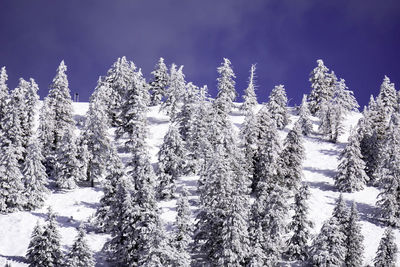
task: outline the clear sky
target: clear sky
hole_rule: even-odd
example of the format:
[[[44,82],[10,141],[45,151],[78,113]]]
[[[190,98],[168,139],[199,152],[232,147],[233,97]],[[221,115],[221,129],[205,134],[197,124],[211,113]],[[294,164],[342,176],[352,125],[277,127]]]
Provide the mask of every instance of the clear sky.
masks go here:
[[[299,0],[195,0],[65,0],[0,0],[0,66],[7,66],[10,90],[16,86],[19,78],[35,78],[39,85],[41,97],[45,96],[60,60],[64,59],[68,67],[68,76],[72,93],[79,92],[82,101],[87,101],[95,86],[99,75],[104,75],[117,57],[125,56],[141,68],[148,79],[159,57],[164,57],[168,66],[173,62],[184,66],[187,81],[191,81],[200,86],[207,84],[213,96],[216,91],[216,70],[225,56],[230,59],[237,77],[237,89],[240,94],[246,87],[250,65],[257,62],[257,80],[259,101],[264,102],[274,85],[285,84],[291,105],[300,102],[302,94],[310,91],[308,76],[319,58],[340,77],[345,79],[348,85],[354,92],[361,105],[366,104],[370,94],[377,94],[384,75],[388,75],[399,91],[400,82],[400,0],[337,0],[333,1]]]

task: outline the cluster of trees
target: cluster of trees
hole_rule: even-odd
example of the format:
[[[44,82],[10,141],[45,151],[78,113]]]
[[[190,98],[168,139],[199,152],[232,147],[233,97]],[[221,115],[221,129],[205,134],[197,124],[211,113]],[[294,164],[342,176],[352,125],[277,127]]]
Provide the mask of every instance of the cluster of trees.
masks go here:
[[[229,117],[236,97],[235,76],[229,60],[225,58],[218,70],[218,94],[215,99],[209,98],[206,86],[200,87],[186,81],[182,66],[171,65],[169,71],[161,57],[152,74],[152,79],[148,83],[134,63],[122,57],[114,63],[105,76],[100,77],[90,102],[85,124],[78,137],[72,113],[72,104],[65,65],[62,61],[39,113],[39,126],[35,134],[32,120],[38,100],[36,83],[22,81],[10,96],[6,84],[7,78],[4,67],[0,77],[0,96],[7,100],[0,101],[2,165],[0,176],[0,207],[2,212],[10,212],[22,208],[32,209],[43,204],[48,177],[54,180],[58,189],[72,189],[81,183],[96,186],[100,181],[105,191],[95,215],[95,224],[98,230],[112,235],[104,248],[110,261],[123,266],[190,266],[191,262],[208,265],[226,266],[272,266],[282,260],[309,261],[318,266],[341,264],[356,266],[362,263],[362,240],[355,204],[349,212],[341,197],[332,217],[322,228],[310,248],[312,222],[308,218],[308,188],[302,180],[302,162],[305,156],[302,138],[313,133],[311,114],[320,117],[319,132],[335,143],[341,133],[343,116],[359,106],[343,79],[338,80],[333,72],[329,72],[320,59],[310,76],[312,90],[309,96],[304,96],[298,111],[298,118],[282,143],[278,132],[290,123],[285,89],[283,85],[274,86],[267,103],[257,108],[255,64],[251,66],[249,82],[240,110],[246,118],[239,135],[235,134]],[[339,190],[349,192],[360,190],[367,183],[381,186],[383,190],[378,204],[382,209],[382,217],[394,226],[398,226],[400,210],[396,160],[398,116],[397,97],[393,84],[386,77],[377,101],[372,99],[343,153],[335,183]],[[170,117],[170,126],[159,151],[157,168],[152,167],[146,142],[148,135],[146,112],[150,106],[157,106]],[[192,223],[187,190],[176,186],[176,180],[183,175],[198,175],[199,209]],[[27,257],[33,266],[42,260],[43,247],[41,242],[48,242],[49,226],[42,227],[38,225],[34,230]],[[172,232],[166,233],[156,201],[178,197],[176,222]],[[80,251],[86,247],[81,229],[70,254],[73,259],[87,259],[86,265],[93,263],[90,255],[82,256]],[[125,165],[117,154],[122,151],[129,154],[129,159]],[[115,141],[108,134],[110,126],[115,129]],[[54,215],[49,215],[48,225],[55,225]],[[59,248],[55,249],[54,255],[60,255]]]
[[[60,244],[61,238],[59,233],[58,226],[56,219],[56,215],[52,210],[49,206],[46,223],[43,227],[38,221],[33,230],[26,257],[30,267],[31,266],[37,267],[44,266],[80,266],[94,267],[95,263],[90,249],[87,244],[85,231],[81,226],[78,230],[78,234],[69,252],[65,255],[63,255]]]

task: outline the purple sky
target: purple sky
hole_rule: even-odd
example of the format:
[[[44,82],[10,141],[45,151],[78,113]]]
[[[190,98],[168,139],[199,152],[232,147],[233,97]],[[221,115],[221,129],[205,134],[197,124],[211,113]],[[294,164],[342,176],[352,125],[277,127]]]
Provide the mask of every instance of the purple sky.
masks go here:
[[[303,93],[309,93],[308,75],[315,66],[317,58],[322,58],[327,66],[347,82],[361,105],[366,104],[370,94],[376,95],[385,73],[400,90],[400,0],[337,0],[333,1],[293,0],[270,1],[266,0],[158,0],[117,0],[111,1],[89,0],[82,1],[74,0],[63,1],[59,0],[12,0],[0,2],[0,66],[7,66],[10,90],[15,87],[19,77],[28,78],[33,76],[39,84],[41,97],[45,96],[59,62],[64,59],[68,67],[68,76],[72,93],[79,92],[84,102],[92,93],[99,75],[104,75],[116,58],[124,55],[142,69],[147,78],[161,55],[169,66],[173,62],[184,65],[185,79],[199,85],[207,84],[213,96],[216,90],[217,67],[225,56],[230,59],[237,77],[237,89],[240,94],[246,87],[250,65],[257,62],[258,97],[260,102],[266,101],[268,95],[275,84],[284,84],[292,104],[300,102]]]

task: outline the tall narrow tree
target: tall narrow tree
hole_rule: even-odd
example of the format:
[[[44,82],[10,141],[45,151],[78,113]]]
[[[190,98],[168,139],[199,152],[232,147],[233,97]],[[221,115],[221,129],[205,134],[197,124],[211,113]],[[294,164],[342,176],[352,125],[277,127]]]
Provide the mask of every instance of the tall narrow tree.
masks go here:
[[[164,62],[164,60],[161,56],[160,58],[154,69],[155,70],[150,73],[154,76],[153,77],[152,81],[150,82],[151,104],[153,106],[161,104],[161,102],[163,98],[166,94],[166,90],[169,80],[168,70]]]
[[[274,88],[269,96],[269,100],[267,104],[267,107],[270,114],[272,120],[274,120],[278,129],[283,129],[289,122],[288,112],[287,107],[287,98],[285,89],[283,85],[279,85],[274,87]]]
[[[249,112],[254,112],[254,109],[258,103],[257,101],[257,97],[255,91],[256,87],[255,83],[256,77],[255,73],[256,67],[256,65],[252,63],[250,71],[250,75],[248,85],[243,96],[244,101],[241,107],[241,110],[246,114]]]
[[[377,251],[376,256],[374,259],[374,266],[377,267],[395,267],[397,264],[397,256],[398,248],[396,244],[395,239],[392,228],[388,227],[385,231],[383,236],[380,241]]]

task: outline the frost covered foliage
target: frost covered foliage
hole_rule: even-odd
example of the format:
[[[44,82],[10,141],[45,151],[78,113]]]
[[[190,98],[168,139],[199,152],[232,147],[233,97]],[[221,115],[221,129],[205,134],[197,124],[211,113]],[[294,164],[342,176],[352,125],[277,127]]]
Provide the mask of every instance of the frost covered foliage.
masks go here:
[[[183,73],[183,66],[180,66],[177,70],[177,66],[174,64],[172,64],[170,70],[170,79],[168,89],[165,94],[166,94],[166,98],[164,102],[163,102],[160,109],[165,111],[167,115],[169,115],[172,122],[176,117],[179,111],[179,107],[184,100],[186,92],[186,84],[185,77]]]
[[[305,150],[303,146],[303,142],[301,132],[300,125],[297,121],[292,130],[290,130],[284,141],[284,147],[281,152],[279,158],[279,163],[282,174],[283,184],[288,190],[298,189],[300,185],[302,177],[302,165],[305,158]]]
[[[55,167],[55,161],[57,160],[58,148],[60,148],[64,135],[67,132],[74,131],[75,125],[72,113],[73,112],[72,103],[66,72],[67,68],[62,60],[57,70],[57,73],[50,87],[49,94],[44,100],[41,112],[39,124],[39,138],[42,148],[42,153],[46,158],[45,164],[47,173],[52,175]]]
[[[301,133],[305,136],[311,135],[309,134],[312,133],[313,129],[312,123],[310,119],[311,114],[310,113],[307,100],[307,96],[305,95],[303,95],[302,102],[300,106],[299,112],[298,116],[299,115],[298,123],[300,124],[301,128]]]
[[[281,150],[281,146],[278,133],[275,122],[271,119],[270,115],[266,106],[264,106],[257,115],[258,122],[257,123],[257,150],[255,158],[255,170],[252,185],[253,190],[257,192],[260,181],[269,184],[277,181],[273,181],[273,173],[277,170],[273,168],[277,165],[279,154]],[[278,182],[282,184],[282,181],[278,181]]]
[[[195,85],[190,82],[186,86],[186,91],[185,96],[183,101],[183,105],[180,111],[177,115],[175,119],[179,127],[179,132],[185,142],[188,140],[188,133],[192,131],[192,126],[196,110],[197,110],[197,106],[200,100],[200,93],[199,88]]]
[[[16,149],[12,144],[7,147],[2,148],[2,153],[0,159],[0,213],[8,213],[16,211],[22,208],[25,203],[24,190],[23,177],[18,163]]]
[[[109,87],[108,86],[109,91],[107,93],[106,103],[108,117],[110,122],[112,126],[117,126],[121,124],[118,120],[118,115],[121,110],[121,106],[125,97],[126,92],[132,81],[136,67],[133,62],[127,60],[126,57],[122,57],[117,59],[117,60],[107,72],[107,75],[104,77],[104,81],[108,83]]]
[[[397,264],[397,256],[398,248],[396,244],[395,239],[392,228],[388,227],[385,231],[383,236],[380,241],[377,251],[376,256],[374,259],[374,266],[377,267],[395,267]]]
[[[354,133],[352,133],[349,138],[348,143],[345,148],[342,152],[340,156],[341,161],[338,167],[338,172],[335,178],[335,186],[342,192],[351,192],[358,191],[363,189],[365,184],[369,181],[369,178],[365,172],[365,164],[362,158],[360,147],[360,143]]]
[[[279,85],[274,87],[274,88],[269,96],[269,100],[267,104],[267,108],[270,114],[272,120],[274,120],[278,129],[283,129],[289,122],[288,112],[287,107],[287,98],[285,89],[283,85]]]
[[[133,73],[133,79],[126,89],[125,96],[123,103],[120,107],[121,111],[118,116],[120,123],[116,130],[116,139],[119,139],[126,135],[128,141],[125,141],[125,147],[129,150],[135,149],[138,145],[138,143],[143,142],[147,134],[147,122],[146,113],[148,109],[149,101],[149,95],[146,82],[140,70]]]
[[[44,158],[41,153],[39,145],[35,137],[31,137],[30,141],[27,148],[27,155],[24,164],[22,173],[24,177],[23,180],[25,188],[24,193],[26,197],[26,202],[24,205],[26,209],[31,210],[43,206],[44,201],[48,192],[46,187],[48,183],[47,179],[48,179],[45,168],[43,164]]]
[[[9,89],[7,85],[8,76],[5,67],[2,67],[0,71],[0,121],[2,121],[7,112],[6,110],[9,99]],[[2,126],[0,123],[0,131],[2,130]]]
[[[288,228],[290,230],[294,232],[288,241],[285,254],[292,260],[299,260],[303,261],[307,260],[309,256],[308,251],[308,242],[311,237],[311,231],[313,224],[308,217],[309,208],[306,202],[310,195],[308,186],[304,185],[296,193],[294,197],[294,202],[292,205],[292,209],[294,210],[294,214]]]
[[[60,243],[60,236],[56,220],[55,215],[49,206],[48,213],[48,217],[45,226],[41,227],[38,223],[35,227],[31,236],[31,240],[28,249],[26,257],[28,262],[29,262],[29,266],[35,267],[44,266],[60,266],[63,264],[63,260]]]
[[[71,189],[75,188],[78,181],[82,180],[83,176],[81,171],[79,167],[79,163],[77,157],[77,150],[75,137],[71,129],[67,129],[62,138],[58,144],[56,150],[56,160],[54,168],[54,179],[55,177],[57,187],[61,189]]]
[[[333,97],[335,100],[336,104],[342,108],[344,113],[347,113],[351,111],[356,111],[359,106],[357,101],[354,96],[352,91],[346,86],[345,81],[344,79],[341,79],[335,83],[335,89]]]
[[[317,62],[318,66],[311,72],[309,80],[311,82],[311,86],[312,90],[308,97],[310,111],[312,115],[316,115],[323,107],[327,102],[328,104],[333,96],[334,92],[334,84],[335,82],[334,75],[328,73],[329,69],[325,66],[323,61],[320,58]]]
[[[94,181],[102,181],[106,174],[107,164],[109,164],[112,147],[111,140],[107,131],[108,131],[107,115],[105,111],[105,107],[101,97],[97,97],[95,95],[90,98],[89,108],[87,115],[86,123],[83,131],[79,139],[80,149],[85,148],[87,153],[86,155],[80,155],[80,157],[84,167],[82,171],[87,180],[94,186]],[[97,95],[101,94],[105,85],[100,79],[96,89]]]
[[[359,222],[359,217],[357,209],[355,202],[353,202],[350,212],[348,223],[346,230],[346,239],[345,243],[346,249],[346,253],[345,262],[346,266],[353,267],[362,266],[363,260],[364,247],[363,242],[364,238],[361,232],[361,226]]]
[[[150,72],[153,76],[153,77],[150,83],[151,105],[153,106],[161,104],[161,102],[164,96],[166,96],[166,89],[168,85],[169,79],[168,69],[167,68],[164,62],[164,59],[161,57],[155,67],[154,71]]]
[[[377,205],[381,210],[379,217],[389,225],[399,227],[400,225],[400,197],[399,195],[400,189],[400,131],[398,125],[390,124],[389,133],[384,152],[384,157],[382,163],[382,167],[378,173],[379,177],[377,178],[380,182],[382,188],[378,198]]]
[[[232,79],[236,78],[236,77],[232,69],[230,60],[224,57],[224,60],[220,67],[219,66],[217,70],[219,74],[218,80],[218,93],[216,98],[214,104],[217,114],[223,113],[228,115],[232,109],[233,102],[237,96],[237,93],[235,89],[235,81]]]
[[[248,85],[243,96],[244,101],[242,105],[241,104],[241,109],[244,114],[246,114],[249,112],[254,112],[254,109],[258,103],[257,101],[257,97],[255,91],[256,87],[255,83],[256,77],[255,71],[256,69],[256,65],[252,63],[250,71],[250,75]]]
[[[241,129],[240,135],[241,139],[241,147],[243,151],[244,160],[246,163],[245,167],[250,181],[252,184],[255,176],[255,168],[258,145],[258,136],[257,132],[258,130],[257,125],[258,121],[257,119],[258,117],[254,114],[252,110],[248,110]]]
[[[194,237],[195,243],[195,252],[200,254],[203,260],[202,264],[209,264],[217,266],[240,266],[245,264],[250,252],[248,230],[248,197],[244,177],[241,172],[231,166],[235,163],[234,155],[229,152],[221,143],[216,148],[213,160],[209,164],[201,179],[202,183],[199,188],[200,194],[200,211],[197,216],[197,223]]]
[[[397,93],[393,83],[391,83],[389,77],[385,76],[381,85],[380,90],[378,97],[382,103],[383,106],[386,114],[389,116],[395,111],[399,110],[398,109]]]
[[[185,166],[186,161],[185,160],[187,153],[182,139],[177,127],[175,125],[171,124],[162,144],[158,154],[158,174],[159,186],[158,190],[159,195],[162,199],[174,197],[176,185],[175,184],[178,177],[183,173]]]
[[[191,257],[189,251],[189,246],[192,241],[193,228],[191,220],[191,213],[188,198],[189,193],[185,187],[183,187],[181,192],[180,197],[177,202],[177,213],[175,225],[176,229],[173,235],[172,241],[177,254],[178,266],[186,267],[190,266],[191,261]]]
[[[65,257],[65,264],[66,266],[77,267],[94,267],[95,265],[92,253],[87,243],[86,239],[86,235],[84,229],[80,227],[78,230],[78,234],[69,252]]]

